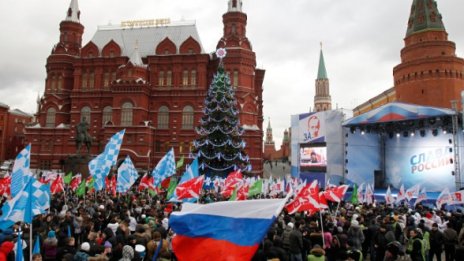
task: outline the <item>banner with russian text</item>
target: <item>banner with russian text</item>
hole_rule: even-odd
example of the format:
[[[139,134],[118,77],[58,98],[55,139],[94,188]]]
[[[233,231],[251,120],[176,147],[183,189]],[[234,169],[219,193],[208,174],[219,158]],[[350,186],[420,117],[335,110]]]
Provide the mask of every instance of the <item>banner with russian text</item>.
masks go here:
[[[386,139],[385,162],[387,184],[392,184],[395,188],[399,188],[403,184],[407,188],[419,185],[426,188],[427,192],[441,192],[445,187],[453,191],[455,188],[455,178],[452,173],[454,169],[454,163],[453,140],[452,135],[439,131],[435,137],[429,129],[424,137],[420,135],[395,137]]]

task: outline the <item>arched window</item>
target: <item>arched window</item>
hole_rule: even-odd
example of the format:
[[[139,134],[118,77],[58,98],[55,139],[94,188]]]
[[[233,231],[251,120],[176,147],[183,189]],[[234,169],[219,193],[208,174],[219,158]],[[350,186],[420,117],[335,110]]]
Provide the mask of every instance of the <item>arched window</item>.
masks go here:
[[[46,126],[44,127],[48,127],[52,128],[55,127],[55,123],[56,109],[54,108],[50,108],[47,110],[46,119]]]
[[[192,106],[185,106],[183,110],[182,117],[182,129],[193,129],[194,110]]]
[[[168,107],[164,106],[163,106],[159,108],[158,115],[158,129],[168,129],[169,127],[169,111]]]
[[[133,117],[133,107],[132,103],[128,102],[126,102],[122,105],[121,118],[121,125],[124,126],[130,126],[132,125]]]
[[[90,107],[86,106],[81,109],[81,113],[80,122],[83,122],[85,117],[85,121],[90,124],[91,120],[91,111]]]
[[[102,125],[104,126],[108,124],[108,122],[112,122],[112,107],[110,106],[106,106],[106,108],[105,106],[103,110]]]

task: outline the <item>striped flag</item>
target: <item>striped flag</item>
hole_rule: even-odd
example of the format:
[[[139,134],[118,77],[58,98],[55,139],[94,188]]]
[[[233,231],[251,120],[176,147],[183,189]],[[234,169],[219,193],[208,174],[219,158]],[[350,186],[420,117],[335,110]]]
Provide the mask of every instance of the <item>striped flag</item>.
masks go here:
[[[15,160],[12,171],[11,176],[11,196],[14,197],[21,191],[25,184],[27,184],[30,177],[32,177],[32,173],[30,171],[30,158],[31,144],[29,144],[18,154]]]
[[[134,184],[138,177],[138,173],[133,164],[129,156],[127,156],[123,163],[121,165],[118,170],[117,184],[116,189],[117,192],[124,193],[128,191],[133,184]]]
[[[426,188],[424,187],[420,193],[419,194],[416,200],[414,205],[416,205],[423,201],[427,200]]]
[[[33,177],[31,177],[26,185],[19,191],[17,195],[4,204],[2,208],[2,214],[0,217],[0,229],[4,230],[18,221],[22,221],[29,224],[32,223],[33,216],[44,213],[50,206],[50,201],[51,195],[49,186],[41,183]]]
[[[184,203],[180,212],[173,212],[169,219],[169,225],[176,234],[172,241],[172,246],[177,258],[181,260],[199,261],[200,260],[251,260],[259,245],[262,241],[269,228],[274,222],[281,211],[287,199],[283,199],[247,200],[243,201],[226,201],[213,203],[204,205],[198,204]]]
[[[89,162],[89,171],[91,175],[94,179],[94,187],[97,192],[103,189],[105,185],[105,178],[109,173],[112,167],[116,164],[120,148],[124,137],[125,129],[117,133],[112,136],[107,144],[106,144],[104,152],[103,152]]]
[[[391,192],[390,186],[388,186],[385,196],[385,200],[387,205],[393,204],[394,202],[394,198]]]
[[[176,172],[176,166],[174,152],[173,148],[171,148],[165,156],[159,161],[157,165],[153,170],[151,174],[154,178],[154,187],[158,187],[161,182],[165,179],[175,174]]]

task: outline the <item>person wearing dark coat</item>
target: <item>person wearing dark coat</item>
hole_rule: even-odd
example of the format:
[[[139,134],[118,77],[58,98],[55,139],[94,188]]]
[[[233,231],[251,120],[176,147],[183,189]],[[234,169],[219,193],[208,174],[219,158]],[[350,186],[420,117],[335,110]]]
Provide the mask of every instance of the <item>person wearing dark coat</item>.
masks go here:
[[[302,234],[297,226],[291,231],[289,239],[289,246],[290,260],[293,261],[300,261],[303,259],[302,255],[303,245],[303,241]]]
[[[381,224],[379,231],[376,234],[374,238],[374,242],[375,258],[376,261],[381,261],[384,259],[385,253],[387,246],[388,243],[386,237],[387,230],[386,229],[386,224]]]
[[[64,246],[58,248],[57,256],[57,260],[62,260],[65,255],[68,254],[74,255],[76,253],[75,240],[73,237],[67,237],[64,241]]]
[[[429,256],[430,260],[433,260],[435,254],[437,261],[441,261],[441,257],[443,248],[443,244],[444,240],[442,232],[438,230],[438,225],[437,223],[433,223],[432,228],[430,232],[430,236],[429,239],[430,245]]]
[[[456,246],[458,242],[458,235],[455,229],[453,228],[451,223],[447,223],[447,227],[443,232],[444,242],[445,256],[445,260],[447,261],[451,261],[455,260],[455,256]]]

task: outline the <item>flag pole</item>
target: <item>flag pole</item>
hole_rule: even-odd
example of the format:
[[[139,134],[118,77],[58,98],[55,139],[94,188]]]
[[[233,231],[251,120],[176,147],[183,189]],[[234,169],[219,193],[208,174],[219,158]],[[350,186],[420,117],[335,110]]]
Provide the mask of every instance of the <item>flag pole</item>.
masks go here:
[[[322,213],[321,209],[319,210],[321,223],[322,239],[323,245],[323,249],[325,249],[325,244],[324,231],[323,224]]]
[[[29,260],[32,260],[32,256],[33,242],[33,226],[32,221],[30,225],[30,229],[29,240],[30,240],[29,247]],[[21,238],[20,240],[22,240]]]

